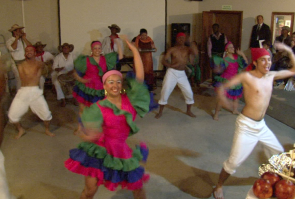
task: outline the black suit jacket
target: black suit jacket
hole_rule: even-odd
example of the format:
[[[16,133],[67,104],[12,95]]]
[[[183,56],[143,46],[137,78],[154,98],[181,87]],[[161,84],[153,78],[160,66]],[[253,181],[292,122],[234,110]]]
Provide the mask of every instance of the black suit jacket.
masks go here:
[[[250,43],[250,47],[255,48],[259,48],[259,41],[257,40],[257,36],[259,36],[259,40],[262,40],[271,41],[271,32],[269,26],[263,23],[263,24],[260,29],[258,33],[257,30],[257,26],[258,26],[257,24],[253,26],[252,30]]]

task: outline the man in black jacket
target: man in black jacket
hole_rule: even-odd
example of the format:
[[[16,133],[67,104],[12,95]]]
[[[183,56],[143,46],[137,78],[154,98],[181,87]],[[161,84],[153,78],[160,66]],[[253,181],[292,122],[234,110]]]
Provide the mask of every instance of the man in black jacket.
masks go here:
[[[257,19],[257,24],[253,26],[251,35],[250,46],[252,48],[259,48],[259,40],[271,41],[271,34],[269,26],[264,23],[263,22],[263,17],[262,15],[258,15],[256,19]]]

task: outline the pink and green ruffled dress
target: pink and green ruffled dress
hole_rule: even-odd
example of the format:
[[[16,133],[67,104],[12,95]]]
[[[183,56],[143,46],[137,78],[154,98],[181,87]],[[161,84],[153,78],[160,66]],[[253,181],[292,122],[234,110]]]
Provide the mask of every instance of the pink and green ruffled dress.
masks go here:
[[[247,65],[247,64],[244,59],[240,56],[236,54],[234,54],[234,59],[229,58],[231,57],[226,57],[222,58],[218,56],[214,55],[213,56],[214,65],[217,66],[221,67],[224,69],[222,74],[221,75],[217,75],[214,77],[215,81],[213,85],[215,87],[219,87],[221,83],[224,83],[229,80],[242,71]],[[226,93],[227,98],[232,99],[238,99],[242,97],[243,90],[242,83],[238,85],[234,86],[227,90]]]
[[[98,180],[98,185],[103,185],[111,191],[115,191],[119,184],[124,188],[131,190],[139,189],[143,186],[143,182],[145,182],[149,179],[149,175],[145,174],[144,168],[140,165],[140,161],[146,161],[148,153],[148,150],[145,145],[138,146],[134,149],[132,149],[127,145],[126,140],[128,137],[138,132],[138,128],[134,122],[137,113],[142,117],[149,111],[149,105],[150,99],[148,90],[145,86],[133,79],[128,81],[129,88],[126,90],[126,94],[121,94],[122,100],[122,105],[121,109],[117,108],[116,106],[106,99],[98,101],[89,107],[85,108],[82,115],[82,122],[85,127],[90,126],[93,128],[102,129],[102,134],[96,142],[81,142],[76,149],[70,150],[70,157],[65,163],[65,167],[72,172],[87,176],[96,177]]]
[[[79,76],[85,79],[91,80],[86,84],[76,81],[75,85],[73,89],[73,95],[77,100],[78,102],[83,104],[88,107],[92,104],[104,98],[104,92],[102,80],[102,76],[108,71],[115,68],[117,60],[117,53],[113,52],[100,57],[99,65],[92,56],[88,56],[82,55],[77,58],[74,63],[75,69]]]

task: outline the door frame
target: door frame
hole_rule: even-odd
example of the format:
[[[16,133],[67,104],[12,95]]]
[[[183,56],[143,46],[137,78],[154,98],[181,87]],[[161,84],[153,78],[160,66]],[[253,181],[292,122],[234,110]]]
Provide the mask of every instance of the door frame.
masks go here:
[[[211,77],[211,72],[209,59],[207,49],[207,44],[208,38],[212,33],[212,25],[215,23],[216,19],[215,15],[218,14],[235,14],[240,16],[240,22],[238,32],[238,43],[234,45],[236,45],[236,47],[241,47],[242,35],[242,29],[243,15],[243,11],[229,11],[215,10],[212,10],[208,11],[203,11],[202,14],[202,40],[200,54],[200,58],[201,78],[201,82],[205,81]],[[208,17],[211,12],[212,14],[212,23],[204,23],[204,16],[206,13]]]

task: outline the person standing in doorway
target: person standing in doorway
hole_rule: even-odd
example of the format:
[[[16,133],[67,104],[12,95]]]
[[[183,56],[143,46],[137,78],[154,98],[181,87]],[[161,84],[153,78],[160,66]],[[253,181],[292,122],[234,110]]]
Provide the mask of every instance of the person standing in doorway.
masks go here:
[[[259,40],[271,41],[271,32],[269,26],[264,23],[264,20],[262,15],[258,15],[256,18],[257,22],[257,24],[253,26],[250,41],[250,47],[253,48],[260,48]]]

